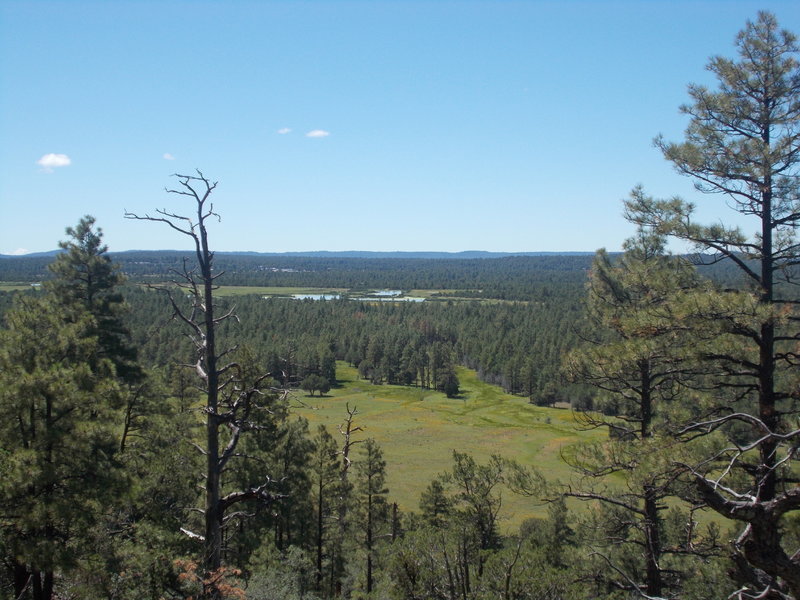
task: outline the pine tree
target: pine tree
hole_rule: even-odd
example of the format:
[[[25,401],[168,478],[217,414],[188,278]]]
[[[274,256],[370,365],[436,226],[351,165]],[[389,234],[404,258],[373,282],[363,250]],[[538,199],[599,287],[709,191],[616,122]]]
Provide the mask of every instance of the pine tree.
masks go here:
[[[372,592],[374,581],[373,568],[376,545],[379,539],[382,530],[388,523],[388,507],[386,501],[388,490],[385,485],[386,475],[386,463],[383,457],[381,447],[371,438],[367,438],[361,448],[359,461],[355,463],[356,480],[355,491],[359,504],[360,520],[360,527],[363,531],[363,546],[366,553],[366,582],[365,587],[367,595]]]
[[[313,440],[314,447],[309,466],[315,525],[314,540],[316,563],[316,589],[322,591],[325,572],[324,567],[326,558],[330,558],[329,543],[331,524],[337,515],[338,487],[340,480],[339,457],[338,448],[333,437],[324,425],[320,425]]]
[[[9,547],[17,597],[25,590],[36,598],[50,598],[54,593],[57,572],[67,573],[92,551],[90,539],[106,508],[115,504],[129,485],[121,460],[125,427],[124,406],[132,391],[124,386],[140,383],[144,377],[122,318],[126,306],[119,289],[123,279],[107,254],[100,229],[94,229],[95,218],[86,215],[75,228],[65,230],[71,239],[59,244],[63,251],[49,267],[55,277],[46,283],[44,296],[37,298],[20,297],[6,316],[7,327],[0,334],[0,446],[4,454],[0,502],[6,509],[2,519],[3,537]]]
[[[54,596],[57,572],[69,572],[88,551],[87,532],[94,526],[105,509],[116,502],[126,487],[127,481],[118,457],[121,416],[118,411],[122,394],[114,365],[109,358],[99,358],[102,347],[97,331],[97,322],[88,311],[67,310],[52,294],[41,298],[21,297],[6,317],[6,329],[0,332],[0,504],[0,525],[14,579],[15,597],[23,598],[27,592],[34,600],[48,600]]]
[[[795,359],[798,335],[793,286],[800,251],[795,234],[800,218],[800,74],[796,36],[780,28],[774,16],[763,11],[737,36],[738,61],[715,56],[707,66],[719,81],[716,91],[695,84],[688,88],[692,102],[681,109],[690,118],[683,143],[670,143],[658,137],[656,143],[678,172],[692,178],[698,191],[726,199],[727,206],[751,221],[757,232],[750,238],[738,228],[721,224],[701,225],[694,220],[694,205],[681,199],[655,200],[637,187],[626,207],[628,218],[638,225],[692,243],[704,262],[727,261],[737,266],[748,283],[751,294],[730,292],[720,301],[740,307],[726,311],[710,306],[703,308],[710,325],[722,329],[717,348],[708,350],[705,361],[720,370],[715,385],[719,401],[705,417],[692,420],[683,431],[690,437],[716,432],[727,436],[730,449],[688,465],[698,492],[710,508],[742,525],[741,534],[734,544],[738,583],[753,596],[777,589],[786,597],[800,598],[800,554],[783,546],[783,525],[787,516],[800,508],[800,493],[787,469],[795,450],[796,427],[792,399],[796,397]],[[736,435],[743,427],[753,432],[746,436]]]
[[[676,402],[687,401],[685,382],[697,374],[696,364],[687,360],[687,349],[694,341],[686,335],[683,316],[687,299],[700,289],[701,283],[693,267],[684,260],[664,253],[664,238],[642,232],[626,242],[624,255],[614,262],[604,250],[597,252],[587,286],[587,314],[594,337],[569,355],[565,364],[571,380],[590,385],[599,391],[598,404],[610,418],[598,413],[579,413],[579,418],[586,428],[607,427],[610,439],[600,444],[582,446],[566,459],[582,477],[578,486],[567,491],[568,496],[601,503],[603,516],[591,536],[596,555],[603,557],[593,577],[653,597],[660,597],[668,590],[676,593],[684,578],[670,555],[689,553],[686,545],[671,548],[662,537],[666,499],[674,495],[675,467],[662,457],[676,454],[669,426]],[[606,479],[611,473],[625,477],[625,486]],[[642,549],[633,554],[630,547]],[[630,559],[641,554],[642,560]]]
[[[59,242],[59,247],[63,250],[49,266],[54,278],[46,282],[46,287],[67,314],[71,311],[88,312],[95,320],[93,333],[99,338],[98,356],[112,360],[119,377],[128,383],[136,383],[144,376],[136,360],[136,351],[130,340],[130,334],[122,319],[126,306],[120,287],[124,282],[124,278],[107,253],[108,249],[102,242],[102,230],[95,227],[95,218],[88,215],[80,220],[76,227],[67,227],[66,232],[71,239]]]

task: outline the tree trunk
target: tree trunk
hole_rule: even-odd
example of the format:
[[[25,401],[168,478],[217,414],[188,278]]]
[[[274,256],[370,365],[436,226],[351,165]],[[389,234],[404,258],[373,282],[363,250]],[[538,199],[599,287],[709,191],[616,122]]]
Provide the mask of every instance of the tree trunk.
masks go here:
[[[207,416],[206,426],[207,440],[207,466],[205,520],[205,567],[208,572],[218,571],[222,564],[222,526],[223,516],[220,505],[221,489],[218,408],[219,376],[217,369],[217,362],[213,297],[213,275],[211,269],[211,254],[209,250],[205,227],[200,227],[200,246],[197,251],[203,282],[203,293],[205,328],[205,340],[202,359],[206,376],[207,398],[206,406]],[[212,590],[211,597],[218,598],[218,592]]]
[[[373,555],[372,557],[373,537],[372,508],[373,497],[371,493],[368,494],[367,515],[366,545],[367,555],[367,594],[371,594],[373,582],[372,579]]]
[[[650,597],[661,597],[663,586],[662,574],[659,564],[661,552],[661,544],[659,528],[659,521],[658,494],[652,484],[646,484],[644,488],[644,515],[645,551],[646,569],[645,590]]]
[[[318,484],[318,501],[317,508],[318,512],[317,521],[316,544],[316,588],[321,591],[321,587],[323,574],[322,572],[323,556],[323,536],[324,532],[323,515],[323,509],[324,505],[323,498],[323,485],[322,476],[320,476]]]

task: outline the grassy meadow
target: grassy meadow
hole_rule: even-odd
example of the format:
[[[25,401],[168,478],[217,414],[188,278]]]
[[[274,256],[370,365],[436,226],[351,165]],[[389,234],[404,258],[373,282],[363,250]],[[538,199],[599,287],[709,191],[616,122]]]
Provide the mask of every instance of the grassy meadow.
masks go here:
[[[228,286],[222,285],[214,292],[221,297],[230,297],[246,295],[257,295],[273,297],[290,297],[297,294],[302,295],[326,295],[347,294],[354,298],[364,298],[365,294],[372,290],[341,288],[266,286]],[[404,297],[421,298],[426,300],[459,301],[467,300],[476,301],[474,297],[462,297],[457,295],[460,290],[452,289],[413,289],[404,291]],[[493,303],[506,302],[498,299],[480,299],[481,302]]]
[[[28,282],[0,282],[0,292],[5,292],[24,291],[34,289],[36,289],[41,286],[36,285],[36,286]]]
[[[485,462],[492,453],[538,467],[548,479],[567,480],[572,473],[560,458],[561,449],[582,440],[598,439],[605,434],[599,431],[579,431],[569,410],[537,407],[528,403],[526,399],[506,394],[498,387],[480,381],[474,371],[461,367],[458,371],[462,392],[461,398],[447,399],[443,393],[401,386],[371,384],[358,378],[357,370],[341,362],[336,365],[339,385],[323,397],[310,397],[298,390],[292,397],[293,410],[308,419],[313,433],[318,424],[326,424],[333,435],[340,438],[337,427],[347,417],[346,406],[358,408],[355,424],[365,429],[356,439],[374,438],[381,446],[387,463],[389,495],[404,510],[418,510],[419,495],[436,475],[451,469],[453,449],[472,454],[478,463]],[[516,528],[525,518],[544,515],[546,509],[530,498],[521,497],[503,489],[502,529]]]
[[[298,294],[339,294],[349,291],[345,288],[325,288],[303,287],[280,287],[258,286],[220,286],[215,293],[219,296],[224,297],[250,295],[259,295],[275,297],[289,297]]]

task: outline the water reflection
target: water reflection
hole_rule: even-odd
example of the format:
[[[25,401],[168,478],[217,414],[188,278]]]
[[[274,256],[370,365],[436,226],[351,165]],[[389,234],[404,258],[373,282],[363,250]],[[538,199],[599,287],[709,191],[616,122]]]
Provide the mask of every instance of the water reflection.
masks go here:
[[[426,299],[421,297],[402,296],[402,290],[378,290],[362,296],[349,296],[350,300],[389,302],[422,302]],[[312,294],[307,293],[305,294],[292,294],[292,298],[298,300],[335,300],[341,298],[341,294],[328,293]]]

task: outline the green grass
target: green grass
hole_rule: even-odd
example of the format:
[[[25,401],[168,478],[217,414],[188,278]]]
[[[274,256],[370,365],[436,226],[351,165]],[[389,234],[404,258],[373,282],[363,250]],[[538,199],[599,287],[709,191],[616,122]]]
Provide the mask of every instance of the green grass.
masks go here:
[[[252,286],[221,286],[215,293],[220,296],[225,296],[258,295],[284,297],[291,296],[295,294],[336,294],[349,291],[345,288],[322,288],[300,287],[274,287]]]
[[[317,294],[321,295],[348,294],[354,297],[363,297],[368,290],[357,290],[345,288],[290,287],[268,286],[220,286],[216,292],[219,297],[232,297],[246,295],[257,295],[275,297],[290,297],[295,294]],[[443,293],[457,294],[459,290],[421,289],[413,289],[407,291],[404,295],[410,297],[423,298],[429,301],[461,301],[480,302],[486,304],[509,303],[519,303],[515,301],[486,298],[480,299],[471,297],[449,296],[442,296]]]
[[[255,286],[221,286],[217,293],[222,296],[234,296],[250,294],[283,297],[291,296],[295,294],[338,294],[347,293],[356,296],[362,296],[367,290],[354,290],[346,288],[326,288],[304,287],[283,287],[275,286],[271,287]],[[428,298],[433,297],[443,290],[412,290],[405,295],[416,297],[421,297]]]
[[[359,434],[360,440],[372,436],[381,446],[387,463],[389,495],[404,510],[417,510],[420,493],[435,476],[450,469],[453,449],[472,454],[478,462],[485,462],[493,453],[539,468],[548,479],[568,479],[571,471],[560,458],[561,449],[582,440],[598,439],[603,433],[578,431],[570,411],[532,406],[524,399],[503,393],[500,388],[480,381],[474,371],[459,367],[458,374],[463,392],[461,399],[448,399],[442,393],[401,386],[377,385],[358,379],[356,370],[338,362],[337,371],[341,386],[324,397],[310,398],[298,390],[291,401],[295,411],[309,420],[312,431],[321,423],[327,425],[333,435],[338,436],[337,427],[347,416],[346,405],[359,409],[354,423],[365,429]],[[533,501],[503,490],[503,527],[515,528],[527,517],[544,515],[545,509]]]
[[[364,295],[372,290],[341,288],[262,286],[220,286],[214,293],[220,297],[234,297],[246,295],[256,295],[272,297],[290,297],[296,294],[324,295],[347,294],[354,298],[360,298],[365,301],[371,300]],[[483,304],[520,303],[517,301],[486,298],[463,297],[455,295],[442,296],[442,294],[457,294],[459,290],[451,289],[447,290],[435,289],[413,289],[405,291],[404,295],[409,297],[422,298],[428,301],[479,302]],[[0,283],[0,290],[27,289],[27,284]],[[22,287],[12,287],[18,285]]]
[[[465,291],[466,290],[454,289],[413,289],[408,291],[407,296],[420,297],[428,299],[443,299],[447,300],[454,299],[469,299],[467,298],[456,298],[455,295],[459,292]]]
[[[21,291],[29,290],[34,288],[33,284],[24,282],[0,282],[0,291],[4,292]]]

